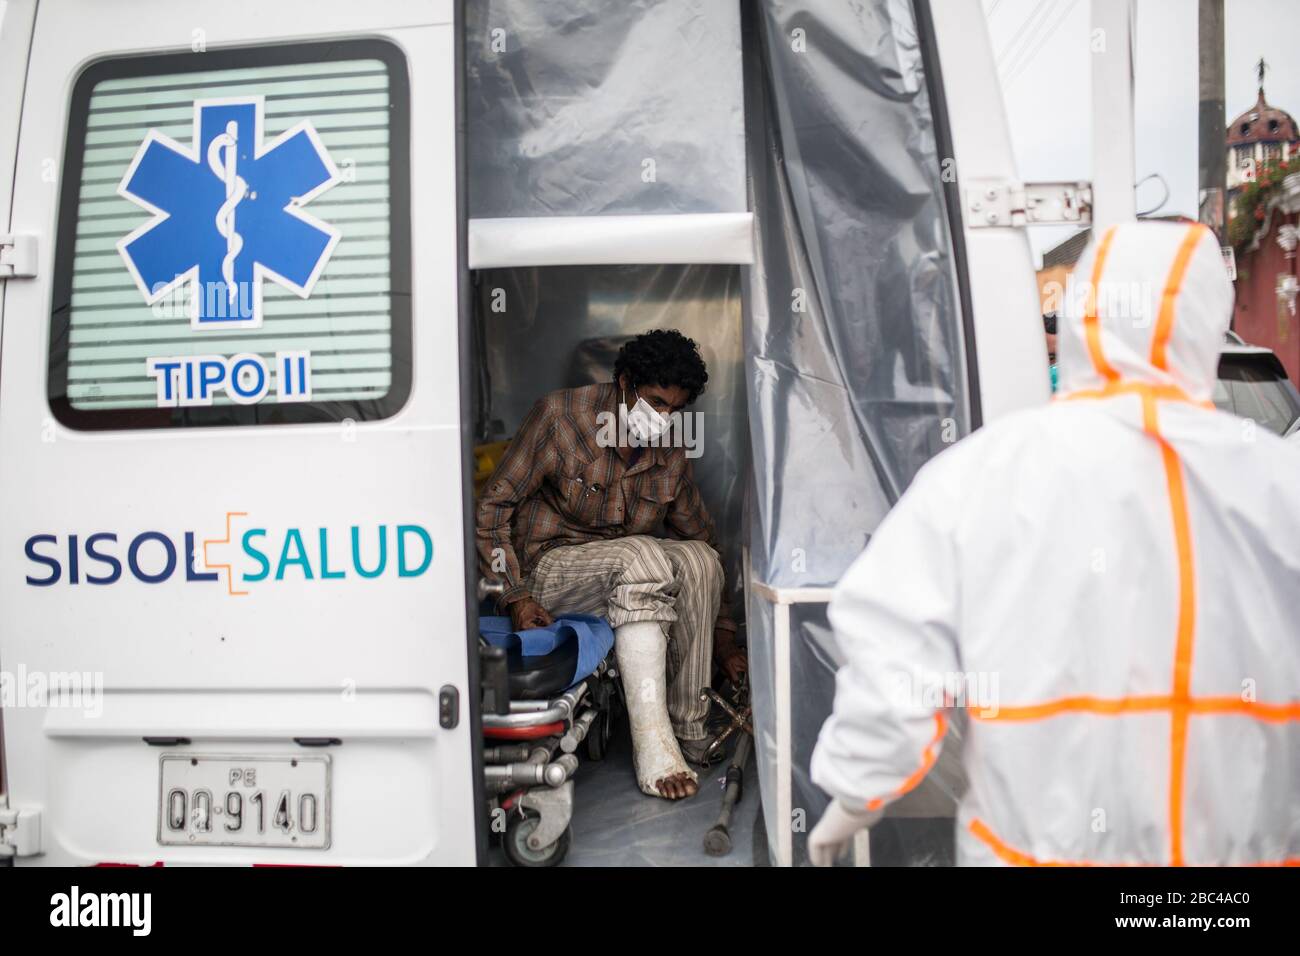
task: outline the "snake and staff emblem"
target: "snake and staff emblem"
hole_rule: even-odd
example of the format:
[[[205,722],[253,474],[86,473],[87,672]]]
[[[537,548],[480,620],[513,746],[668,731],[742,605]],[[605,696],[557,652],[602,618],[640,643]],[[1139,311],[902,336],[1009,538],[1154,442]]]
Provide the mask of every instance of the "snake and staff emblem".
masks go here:
[[[226,198],[215,215],[215,224],[218,232],[226,241],[226,254],[222,263],[222,274],[227,286],[228,302],[233,306],[238,296],[234,275],[234,262],[243,246],[243,238],[235,229],[235,209],[248,193],[247,183],[237,173],[238,143],[238,123],[229,121],[225,132],[214,137],[207,149],[207,160],[209,168],[224,184]]]
[[[118,187],[117,194],[146,210],[151,218],[117,241],[117,250],[146,303],[153,306],[171,293],[183,297],[192,329],[260,328],[263,320],[263,291],[266,280],[307,300],[342,236],[340,229],[316,217],[305,207],[343,179],[311,122],[303,119],[268,141],[263,137],[265,100],[262,96],[194,101],[192,140],[183,145],[156,129],[148,130]]]

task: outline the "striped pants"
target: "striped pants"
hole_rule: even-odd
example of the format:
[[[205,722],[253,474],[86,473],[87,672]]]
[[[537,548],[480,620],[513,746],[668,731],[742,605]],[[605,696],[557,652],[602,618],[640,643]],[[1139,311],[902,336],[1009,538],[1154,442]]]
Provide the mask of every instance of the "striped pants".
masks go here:
[[[668,712],[675,734],[682,740],[699,740],[706,736],[704,725],[709,703],[699,701],[701,689],[709,685],[712,677],[712,634],[719,608],[724,575],[718,554],[705,542],[662,539],[639,535],[554,548],[541,556],[528,579],[530,594],[551,614],[582,613],[605,617],[613,629],[630,622],[658,621],[668,634],[667,654]]]

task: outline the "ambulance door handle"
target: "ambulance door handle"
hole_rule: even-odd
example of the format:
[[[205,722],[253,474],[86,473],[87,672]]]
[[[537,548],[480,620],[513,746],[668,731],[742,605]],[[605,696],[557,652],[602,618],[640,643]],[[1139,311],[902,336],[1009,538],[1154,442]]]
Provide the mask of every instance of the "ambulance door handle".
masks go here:
[[[458,726],[459,720],[459,693],[456,687],[452,685],[445,685],[440,689],[439,700],[439,720],[441,728],[450,730]]]

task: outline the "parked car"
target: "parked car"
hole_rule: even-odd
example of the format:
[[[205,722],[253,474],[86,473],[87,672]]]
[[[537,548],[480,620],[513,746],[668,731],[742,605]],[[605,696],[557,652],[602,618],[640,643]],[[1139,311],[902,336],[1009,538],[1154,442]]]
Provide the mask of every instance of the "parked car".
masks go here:
[[[1218,408],[1254,421],[1279,435],[1288,434],[1300,423],[1300,393],[1288,378],[1286,370],[1275,353],[1266,348],[1247,344],[1235,332],[1228,332],[1220,359],[1213,400]]]

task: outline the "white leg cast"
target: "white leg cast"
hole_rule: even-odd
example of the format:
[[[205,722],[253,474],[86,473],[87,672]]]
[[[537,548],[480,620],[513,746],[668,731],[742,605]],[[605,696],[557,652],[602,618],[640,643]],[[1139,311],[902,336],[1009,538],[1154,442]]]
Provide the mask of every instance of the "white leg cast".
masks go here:
[[[615,651],[623,685],[632,737],[636,778],[641,789],[651,796],[663,796],[655,786],[656,782],[677,774],[687,774],[692,781],[698,778],[684,760],[667,712],[667,684],[666,669],[667,639],[660,624],[653,621],[627,623],[615,629]]]

